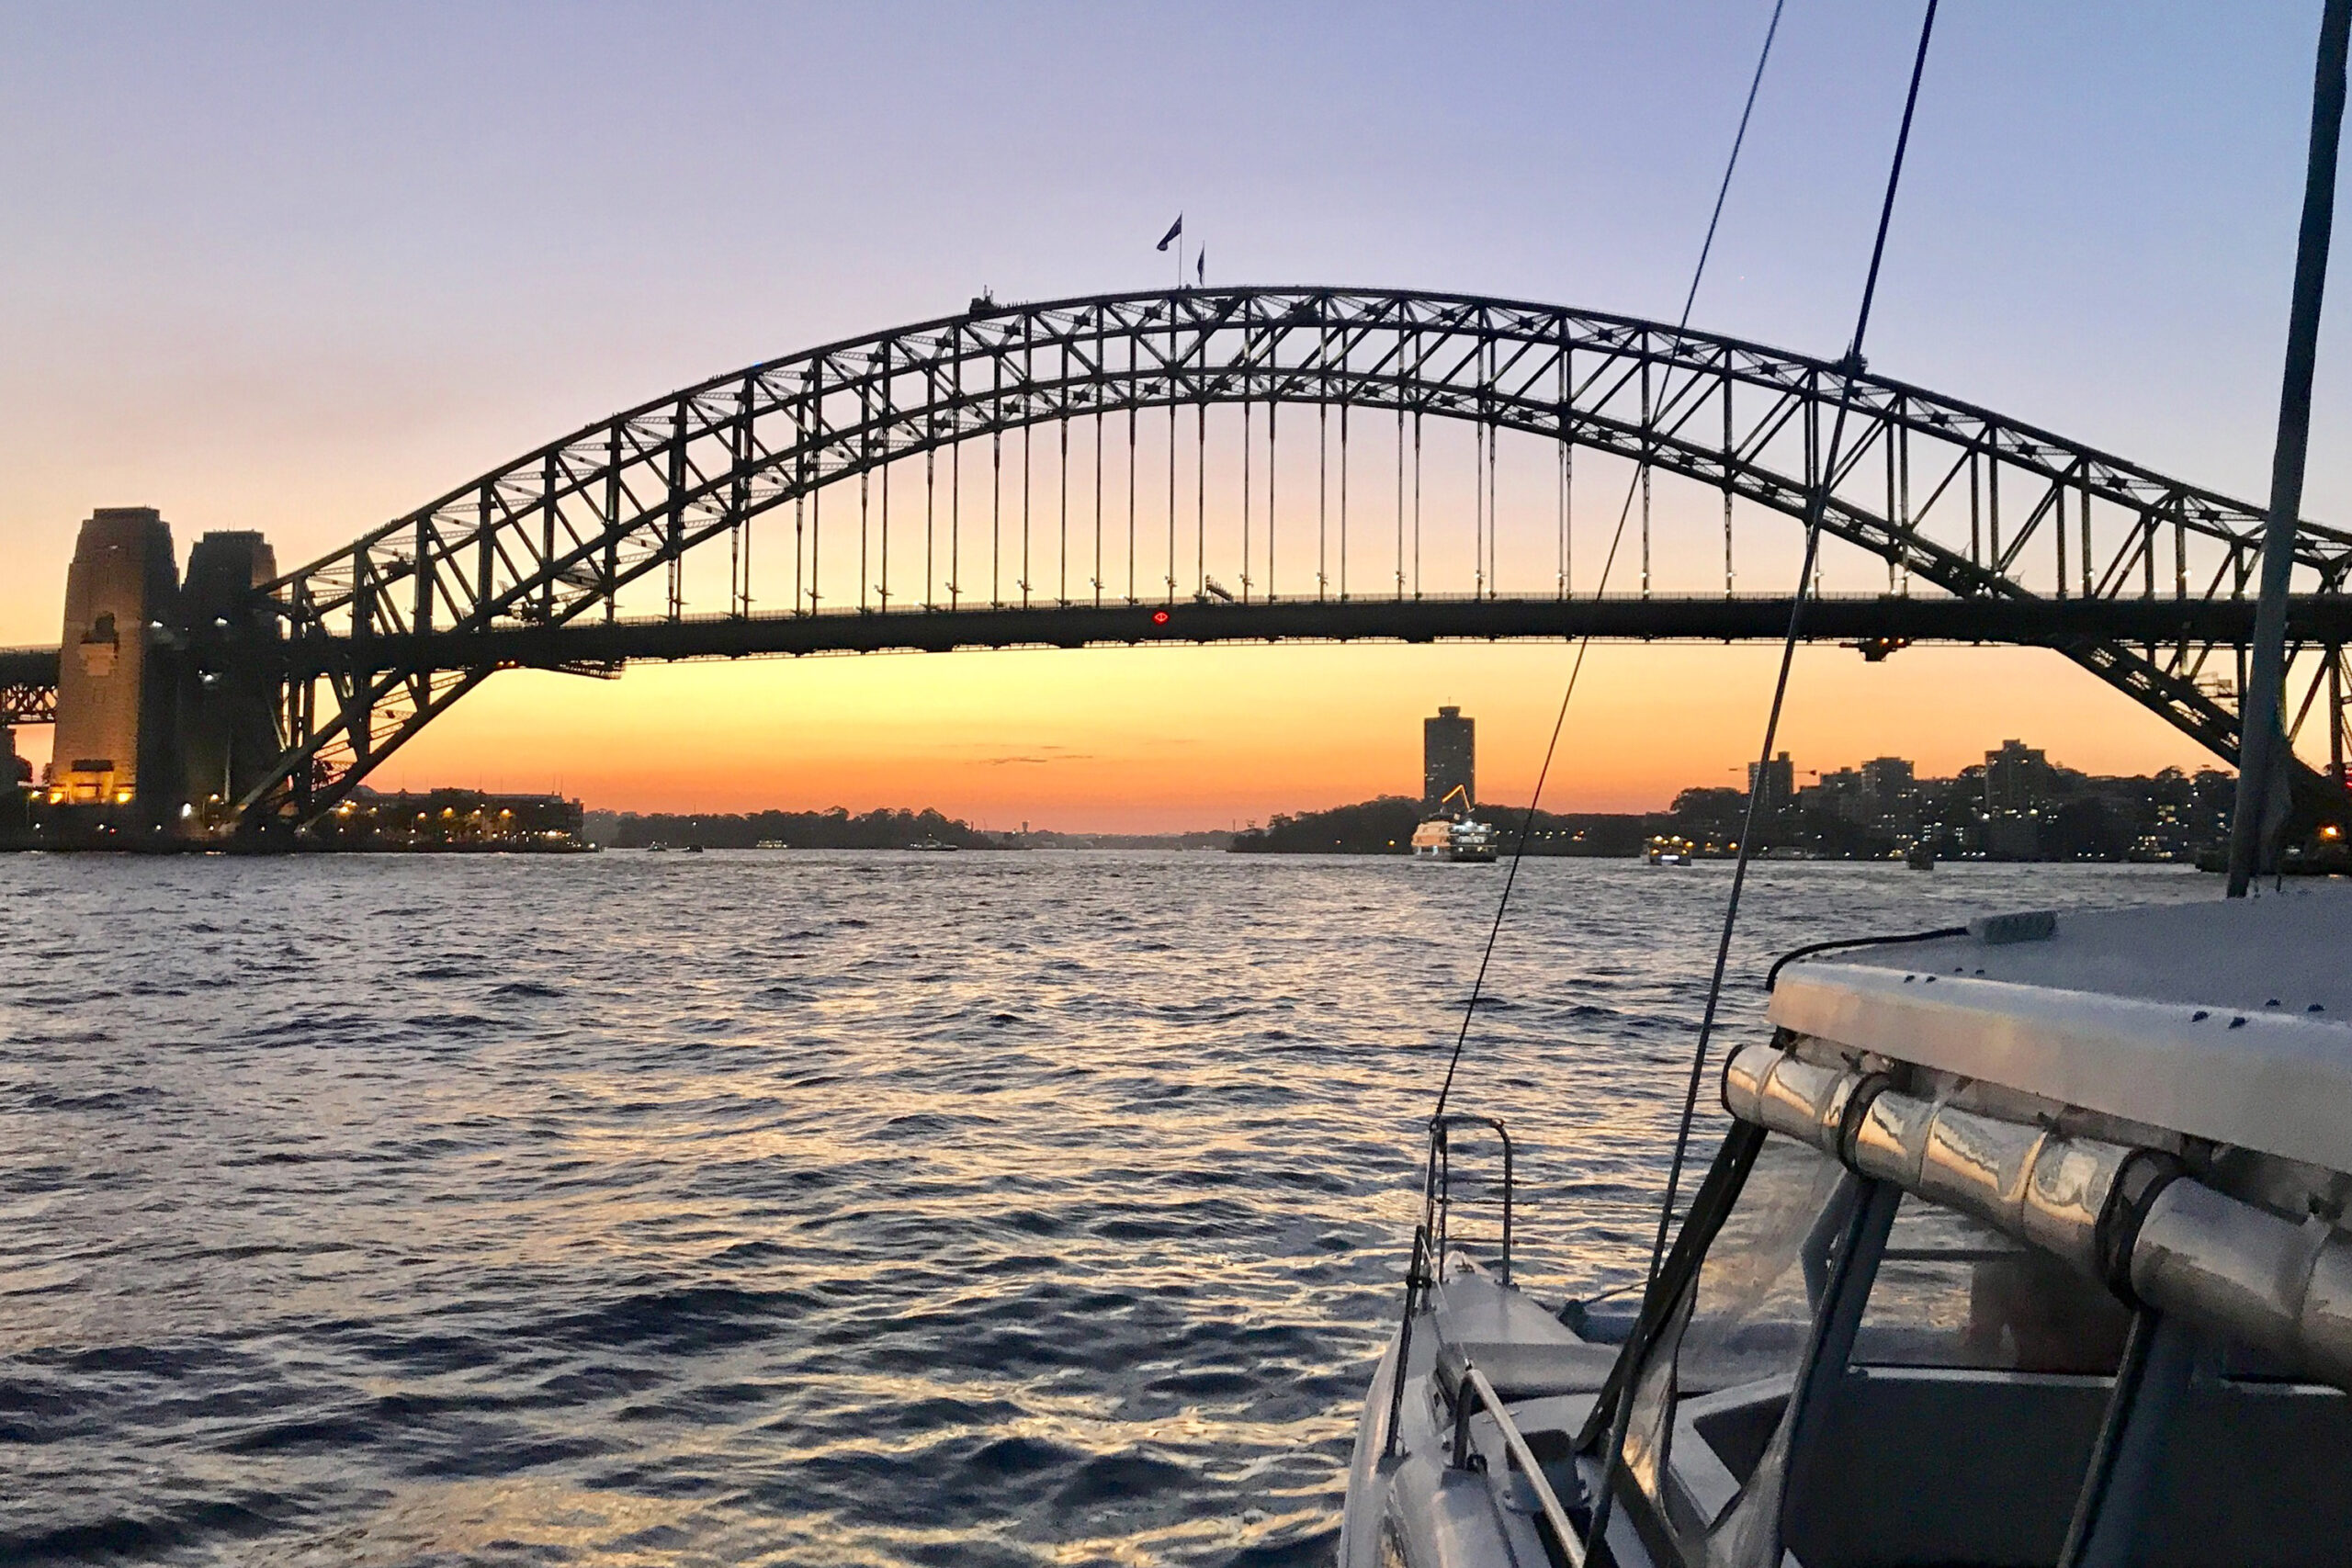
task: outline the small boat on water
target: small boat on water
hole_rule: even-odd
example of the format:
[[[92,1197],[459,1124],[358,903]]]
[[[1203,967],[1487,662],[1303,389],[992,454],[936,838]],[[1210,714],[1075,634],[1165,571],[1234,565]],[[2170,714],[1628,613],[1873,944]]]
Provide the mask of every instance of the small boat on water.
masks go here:
[[[1857,946],[1788,965],[1769,1004],[1772,1032],[1735,1051],[1720,1082],[1730,1129],[1637,1313],[1555,1312],[1513,1283],[1512,1250],[1526,1244],[1501,1122],[1459,1114],[1437,1122],[1398,1332],[1376,1371],[1359,1427],[1339,1552],[1342,1568],[1612,1562],[1623,1568],[2243,1562],[2316,1567],[2352,1562],[2352,1236],[2344,1221],[2352,1181],[2352,888],[2310,890],[2247,901],[1984,919],[1934,940]],[[1483,1209],[1472,1136],[1494,1152]]]
[[[1937,863],[1937,855],[1932,845],[1924,841],[1913,843],[1905,854],[1905,863],[1909,869],[1932,872]]]
[[[1687,866],[1694,863],[1693,846],[1689,840],[1656,838],[1649,842],[1646,852],[1646,863],[1656,866]]]
[[[1497,859],[1498,833],[1493,825],[1468,818],[1457,819],[1442,817],[1420,822],[1410,841],[1411,853],[1415,859],[1492,864]]]
[[[910,843],[905,847],[911,852],[956,852],[962,847],[953,842],[928,837]]]

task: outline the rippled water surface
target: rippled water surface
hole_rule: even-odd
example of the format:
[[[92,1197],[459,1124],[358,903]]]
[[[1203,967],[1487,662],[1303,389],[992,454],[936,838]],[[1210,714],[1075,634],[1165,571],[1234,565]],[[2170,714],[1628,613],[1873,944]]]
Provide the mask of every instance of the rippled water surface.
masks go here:
[[[0,1559],[259,1562],[1302,1563],[1328,1558],[1360,1393],[1396,1306],[1418,1179],[1418,1142],[1501,878],[1496,868],[1201,854],[613,854],[576,859],[0,860]],[[1522,1143],[1523,1271],[1548,1301],[1625,1278],[1658,1186],[1729,868],[1531,863],[1473,1033],[1456,1105],[1502,1112]],[[1771,865],[1756,872],[1734,974],[1730,1038],[1754,1030],[1766,956],[1808,939],[1939,924],[1966,910],[2215,897],[2211,880],[2155,870]]]

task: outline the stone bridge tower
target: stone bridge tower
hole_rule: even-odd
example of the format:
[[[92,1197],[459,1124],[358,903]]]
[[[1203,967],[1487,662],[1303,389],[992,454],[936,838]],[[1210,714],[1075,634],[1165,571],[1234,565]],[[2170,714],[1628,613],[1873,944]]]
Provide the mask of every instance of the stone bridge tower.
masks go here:
[[[99,508],[81,526],[67,580],[51,785],[53,795],[67,806],[130,808],[134,818],[150,824],[175,812],[178,803],[174,682],[162,667],[166,630],[176,620],[177,574],[170,527],[153,508]]]

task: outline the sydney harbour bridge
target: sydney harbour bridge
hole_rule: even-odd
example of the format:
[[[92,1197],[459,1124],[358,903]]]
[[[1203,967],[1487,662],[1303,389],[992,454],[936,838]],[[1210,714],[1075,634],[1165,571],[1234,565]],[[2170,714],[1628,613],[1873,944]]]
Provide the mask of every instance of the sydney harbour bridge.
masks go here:
[[[1915,642],[2028,645],[2053,649],[2233,762],[2263,518],[2258,508],[2001,415],[1848,366],[1638,319],[1498,299],[1393,290],[1195,288],[1017,305],[977,299],[967,312],[750,366],[610,416],[477,478],[319,559],[141,626],[152,650],[239,731],[232,761],[216,745],[209,831],[282,836],[320,821],[421,728],[498,671],[525,667],[610,676],[630,660],[837,652],[1318,639],[1776,639],[1787,634],[1807,501],[1825,485],[1824,533],[1840,577],[1806,605],[1801,634],[1882,657]],[[2322,811],[2342,803],[2352,533],[2305,522],[2297,551],[2288,715],[2301,740],[2300,795]],[[61,700],[58,649],[0,652],[0,725],[53,721]],[[1652,526],[1653,477],[1673,488],[1675,527]],[[1821,468],[1839,400],[1850,408],[1834,474]]]

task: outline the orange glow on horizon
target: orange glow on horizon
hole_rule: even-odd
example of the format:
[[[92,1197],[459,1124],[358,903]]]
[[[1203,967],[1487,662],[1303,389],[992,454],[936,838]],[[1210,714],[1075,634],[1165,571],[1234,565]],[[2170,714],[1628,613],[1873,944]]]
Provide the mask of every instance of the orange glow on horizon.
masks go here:
[[[1527,799],[1575,650],[1562,644],[1366,644],[983,652],[637,666],[613,683],[531,671],[504,672],[465,699],[373,774],[377,787],[447,785],[567,793],[599,809],[693,811],[934,807],[989,828],[1147,832],[1225,827],[1387,795],[1419,794],[1420,719],[1445,702],[1477,719],[1480,796],[1507,804]],[[1913,648],[1878,665],[1826,646],[1800,651],[1781,742],[1803,774],[1892,753],[1915,759],[1923,773],[1951,774],[2013,736],[2090,773],[2211,765],[2187,739],[2057,654],[2030,649]],[[1740,784],[1759,739],[1776,649],[1761,646],[1598,645],[1590,651],[1544,801],[1565,811],[1660,810],[1683,787]],[[23,729],[19,750],[42,761],[48,732]]]

